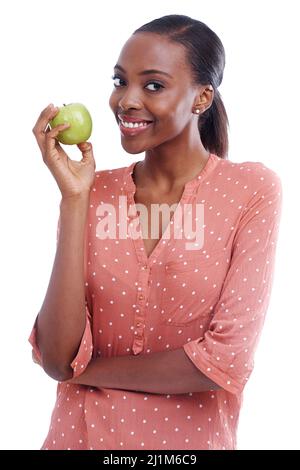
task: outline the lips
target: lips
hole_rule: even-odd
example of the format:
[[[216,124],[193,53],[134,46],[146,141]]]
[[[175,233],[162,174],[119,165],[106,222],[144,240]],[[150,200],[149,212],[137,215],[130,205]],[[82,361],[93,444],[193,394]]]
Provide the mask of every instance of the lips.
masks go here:
[[[126,115],[122,115],[118,114],[118,119],[122,121],[135,123],[138,122],[138,123],[143,122],[153,122],[152,120],[141,118],[143,117],[137,117]]]
[[[151,122],[147,122],[147,125],[144,125],[140,127],[125,127],[120,119],[119,124],[119,128],[123,136],[134,136],[147,131],[152,125],[153,121]]]

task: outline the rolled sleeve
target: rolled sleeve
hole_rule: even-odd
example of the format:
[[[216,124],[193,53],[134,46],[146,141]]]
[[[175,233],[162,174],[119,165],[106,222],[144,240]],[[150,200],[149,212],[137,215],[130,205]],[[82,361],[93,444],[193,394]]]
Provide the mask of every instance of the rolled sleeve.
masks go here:
[[[93,350],[92,322],[92,318],[90,308],[88,307],[87,296],[87,290],[86,288],[85,311],[85,328],[76,355],[70,365],[73,371],[73,379],[82,373],[83,373],[92,358]],[[42,356],[37,343],[37,323],[38,315],[37,315],[28,340],[32,347],[32,360],[43,367]],[[85,235],[85,256],[84,267],[85,271],[84,276],[86,282],[87,274],[87,264],[86,260],[87,246],[87,238]],[[56,242],[58,242],[60,227],[60,216],[57,223]]]
[[[86,314],[86,320],[85,329],[82,337],[80,343],[77,353],[70,365],[73,370],[73,377],[77,377],[79,375],[84,372],[92,357],[93,349],[93,344],[91,324],[91,316],[88,308],[86,304],[85,310]],[[37,317],[36,317],[34,325],[28,340],[32,347],[33,359],[36,363],[43,367],[42,358],[37,342]]]
[[[183,348],[189,358],[200,371],[224,389],[234,394],[242,393],[254,367],[254,356],[263,327],[272,289],[274,273],[276,248],[278,238],[282,204],[282,182],[276,173],[269,169],[263,179],[264,183],[254,195],[240,220],[233,242],[231,261],[218,301],[215,306],[212,319],[208,329],[202,337],[184,344]]]
[[[32,357],[33,361],[37,363],[41,366],[43,367],[41,354],[38,346],[37,343],[36,333],[37,329],[37,316],[36,318],[31,333],[28,339],[28,340],[32,347]]]
[[[77,353],[71,364],[70,364],[73,370],[73,377],[77,377],[79,375],[84,372],[90,361],[92,357],[93,349],[93,343],[91,325],[91,316],[88,308],[86,305],[86,324],[79,348]]]

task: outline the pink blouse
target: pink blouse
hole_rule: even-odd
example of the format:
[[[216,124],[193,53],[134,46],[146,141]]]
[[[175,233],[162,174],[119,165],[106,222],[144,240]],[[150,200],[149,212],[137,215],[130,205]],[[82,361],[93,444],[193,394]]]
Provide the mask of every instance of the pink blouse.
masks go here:
[[[215,391],[193,392],[182,394],[156,394],[94,387],[58,382],[56,403],[52,413],[49,431],[41,449],[145,449],[150,450],[171,449],[236,449],[237,429],[244,388],[254,367],[254,355],[263,326],[272,288],[276,246],[281,213],[282,193],[281,180],[275,172],[259,162],[236,163],[211,154],[200,173],[186,184],[179,204],[164,234],[148,258],[145,251],[134,195],[136,188],[132,175],[135,162],[126,167],[97,171],[91,192],[85,243],[86,327],[78,352],[71,365],[76,377],[83,372],[92,358],[144,354],[182,348],[197,368],[222,388]],[[196,225],[194,241],[183,229],[185,206]],[[41,357],[36,342],[36,329],[34,324],[29,340],[40,363]],[[201,208],[195,214],[196,205]]]

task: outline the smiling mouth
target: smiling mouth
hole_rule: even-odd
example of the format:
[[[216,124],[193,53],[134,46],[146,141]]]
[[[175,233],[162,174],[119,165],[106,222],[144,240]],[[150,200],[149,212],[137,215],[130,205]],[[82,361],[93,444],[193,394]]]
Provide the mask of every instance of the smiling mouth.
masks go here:
[[[148,129],[153,123],[153,121],[144,122],[136,123],[131,122],[129,123],[124,122],[119,119],[119,126],[120,130],[123,135],[129,135],[133,136],[141,133]]]

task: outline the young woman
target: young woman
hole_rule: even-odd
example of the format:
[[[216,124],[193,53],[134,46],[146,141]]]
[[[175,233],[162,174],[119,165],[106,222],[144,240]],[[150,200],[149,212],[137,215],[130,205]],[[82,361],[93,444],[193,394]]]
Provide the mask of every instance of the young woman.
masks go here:
[[[154,20],[135,31],[122,48],[114,72],[114,88],[109,103],[120,130],[122,147],[130,154],[145,153],[145,158],[122,168],[96,171],[91,142],[77,144],[83,155],[81,162],[71,161],[56,139],[63,126],[49,130],[46,126],[58,110],[50,106],[41,113],[33,130],[45,162],[55,178],[62,195],[59,220],[56,256],[46,296],[29,339],[33,347],[33,356],[49,376],[58,381],[57,397],[49,431],[41,449],[236,449],[238,421],[243,391],[253,369],[255,352],[270,298],[281,209],[281,180],[275,172],[260,162],[234,163],[228,159],[227,116],[218,88],[222,81],[225,59],[224,49],[218,36],[204,23],[183,15],[169,15]],[[163,204],[163,220],[150,210]],[[189,216],[196,229],[187,229]]]

